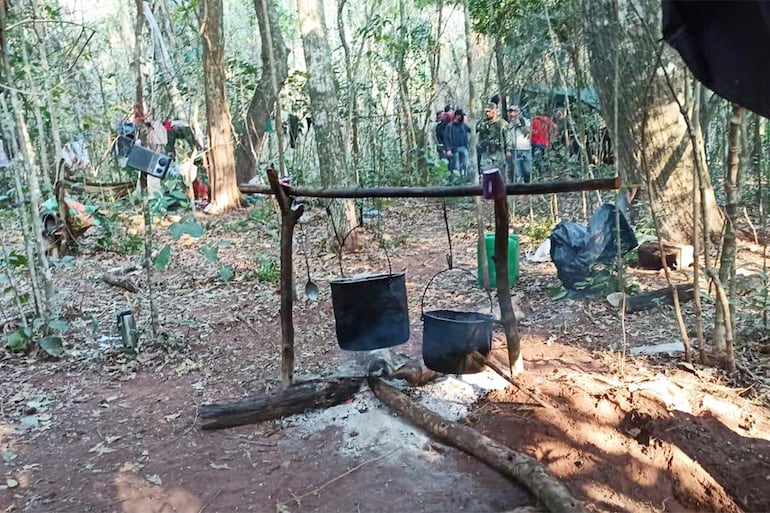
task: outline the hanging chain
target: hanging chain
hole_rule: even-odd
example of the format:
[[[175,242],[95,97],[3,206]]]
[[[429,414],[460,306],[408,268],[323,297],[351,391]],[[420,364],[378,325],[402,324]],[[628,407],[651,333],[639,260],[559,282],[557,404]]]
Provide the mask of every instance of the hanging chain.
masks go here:
[[[447,264],[449,269],[453,269],[453,255],[452,242],[448,219],[446,204],[446,198],[443,198],[442,201],[443,217],[447,236],[449,253],[446,256]]]

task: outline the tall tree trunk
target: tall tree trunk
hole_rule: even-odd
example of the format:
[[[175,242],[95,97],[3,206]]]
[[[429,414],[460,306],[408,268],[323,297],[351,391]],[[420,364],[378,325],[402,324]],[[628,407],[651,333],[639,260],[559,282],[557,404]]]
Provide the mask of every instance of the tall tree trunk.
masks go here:
[[[224,53],[223,14],[222,0],[201,0],[201,34],[204,48],[203,59],[203,67],[209,147],[207,153],[208,175],[211,186],[212,203],[208,212],[213,213],[220,213],[240,206],[241,197],[238,187],[235,170],[231,118],[226,95],[226,82]]]
[[[660,25],[660,3],[646,0],[632,6],[612,0],[581,0],[587,45],[590,53],[591,69],[598,94],[602,113],[612,133],[618,133],[618,140],[613,142],[621,176],[628,183],[639,183],[643,181],[642,154],[646,152],[646,160],[651,168],[651,189],[647,191],[658,206],[662,237],[674,241],[688,241],[692,233],[693,214],[689,191],[693,188],[692,169],[692,148],[689,142],[685,124],[681,122],[678,104],[668,90],[664,78],[657,73],[660,51],[663,66],[669,65],[671,51],[647,36],[646,30]],[[716,230],[722,223],[711,184],[707,183],[706,201],[703,205],[711,230]],[[682,95],[685,85],[682,73],[674,85],[677,94]],[[615,75],[624,92],[622,98],[615,98]],[[613,127],[615,107],[618,112],[618,127]],[[620,10],[628,8],[635,10],[634,14],[623,12],[623,23]],[[647,123],[642,123],[645,111],[647,115]],[[616,62],[620,64],[616,74]]]
[[[343,139],[338,111],[338,99],[332,65],[322,4],[320,0],[298,0],[299,20],[308,75],[308,91],[312,113],[319,165],[320,178],[323,186],[328,187],[341,184],[347,181],[344,173],[346,160],[344,139]],[[342,209],[333,210],[335,226],[344,228],[344,233],[339,233],[340,238],[357,224],[354,203],[350,199],[342,202]],[[357,241],[357,237],[353,236],[350,241]]]
[[[240,139],[236,154],[236,175],[239,183],[246,183],[255,176],[258,154],[262,145],[267,127],[267,123],[277,99],[273,91],[272,83],[274,75],[279,91],[283,87],[288,75],[288,67],[287,63],[288,51],[282,35],[274,2],[266,0],[254,0],[260,34],[262,70],[259,82],[254,91],[246,116],[244,133]],[[272,43],[274,66],[270,66],[269,47]],[[269,20],[265,18],[263,3],[267,2]]]
[[[469,104],[468,102],[469,111],[472,116],[479,116],[481,113],[478,99],[472,77],[473,72],[472,59],[472,48],[471,15],[468,4],[468,0],[466,0],[464,12],[464,31],[466,43],[466,62],[468,78]],[[478,175],[476,151],[477,135],[475,129],[471,134],[471,138],[469,152],[469,165],[473,166]],[[476,201],[477,210],[480,204]],[[482,252],[486,252],[485,248]]]

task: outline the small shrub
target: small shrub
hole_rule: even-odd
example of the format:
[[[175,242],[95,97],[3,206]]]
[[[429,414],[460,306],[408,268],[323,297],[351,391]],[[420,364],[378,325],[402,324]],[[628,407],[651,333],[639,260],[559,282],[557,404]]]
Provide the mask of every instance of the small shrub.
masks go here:
[[[257,263],[257,271],[256,269],[257,278],[260,282],[277,283],[280,279],[280,268],[277,259],[271,256],[259,256]]]

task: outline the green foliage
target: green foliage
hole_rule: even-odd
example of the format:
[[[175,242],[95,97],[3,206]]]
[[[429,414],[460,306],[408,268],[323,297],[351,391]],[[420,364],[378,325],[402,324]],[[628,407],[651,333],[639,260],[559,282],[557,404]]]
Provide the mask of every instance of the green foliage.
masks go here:
[[[118,251],[123,254],[127,254],[134,253],[138,251],[143,247],[144,241],[143,237],[137,234],[126,234],[119,243],[118,247]]]
[[[191,206],[190,201],[186,193],[186,189],[180,177],[169,177],[162,182],[161,193],[153,196],[149,201],[149,207],[151,212],[155,215],[161,216],[171,212],[182,210],[190,210]]]
[[[219,247],[215,245],[206,245],[201,248],[201,252],[206,259],[211,262],[214,263],[218,262],[218,253]]]
[[[198,238],[202,236],[205,231],[204,227],[196,222],[192,221],[193,222],[178,222],[174,223],[169,226],[169,232],[174,240],[179,240],[182,236],[186,234],[194,238]]]
[[[533,244],[538,245],[550,236],[555,224],[550,218],[543,217],[532,221],[525,226],[523,234],[530,239]]]
[[[473,31],[490,36],[504,36],[514,31],[518,23],[525,15],[542,12],[545,2],[544,0],[469,0],[468,7],[472,20]]]
[[[166,268],[170,260],[171,251],[171,247],[168,243],[156,254],[154,261],[154,265],[157,270],[162,270]]]
[[[123,202],[114,204],[108,209],[94,209],[91,213],[94,218],[96,226],[100,229],[96,244],[97,248],[107,251],[116,251],[122,254],[130,254],[140,250],[143,246],[143,237],[135,234],[126,234],[123,225],[120,215],[122,208]]]
[[[218,275],[222,282],[227,282],[231,279],[233,274],[233,270],[231,266],[227,265],[223,265],[218,268]]]
[[[6,335],[6,347],[13,352],[21,352],[27,350],[36,343],[38,347],[51,356],[58,357],[63,353],[63,342],[60,334],[64,332],[68,329],[68,324],[64,320],[57,318],[51,319],[46,327],[40,318],[35,318],[32,322],[32,326],[20,326],[15,330]]]
[[[200,250],[201,254],[210,262],[217,264],[217,272],[218,276],[222,282],[227,282],[233,277],[233,270],[232,266],[220,264],[218,253],[219,247],[229,247],[231,244],[227,241],[219,241],[217,245],[210,244],[203,246]]]
[[[267,255],[263,255],[257,258],[257,267],[256,272],[257,278],[260,282],[277,283],[280,279],[280,270],[277,259],[275,257]]]

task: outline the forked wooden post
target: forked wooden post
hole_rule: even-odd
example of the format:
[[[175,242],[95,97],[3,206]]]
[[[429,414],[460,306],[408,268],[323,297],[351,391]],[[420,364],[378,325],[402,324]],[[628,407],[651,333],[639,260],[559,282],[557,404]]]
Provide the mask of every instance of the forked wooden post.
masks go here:
[[[281,215],[280,260],[281,268],[280,281],[280,311],[282,343],[282,383],[284,387],[290,386],[294,380],[294,336],[293,313],[293,234],[294,228],[304,211],[304,204],[294,205],[292,199],[279,181],[278,174],[273,165],[267,168],[267,177],[280,209]]]

